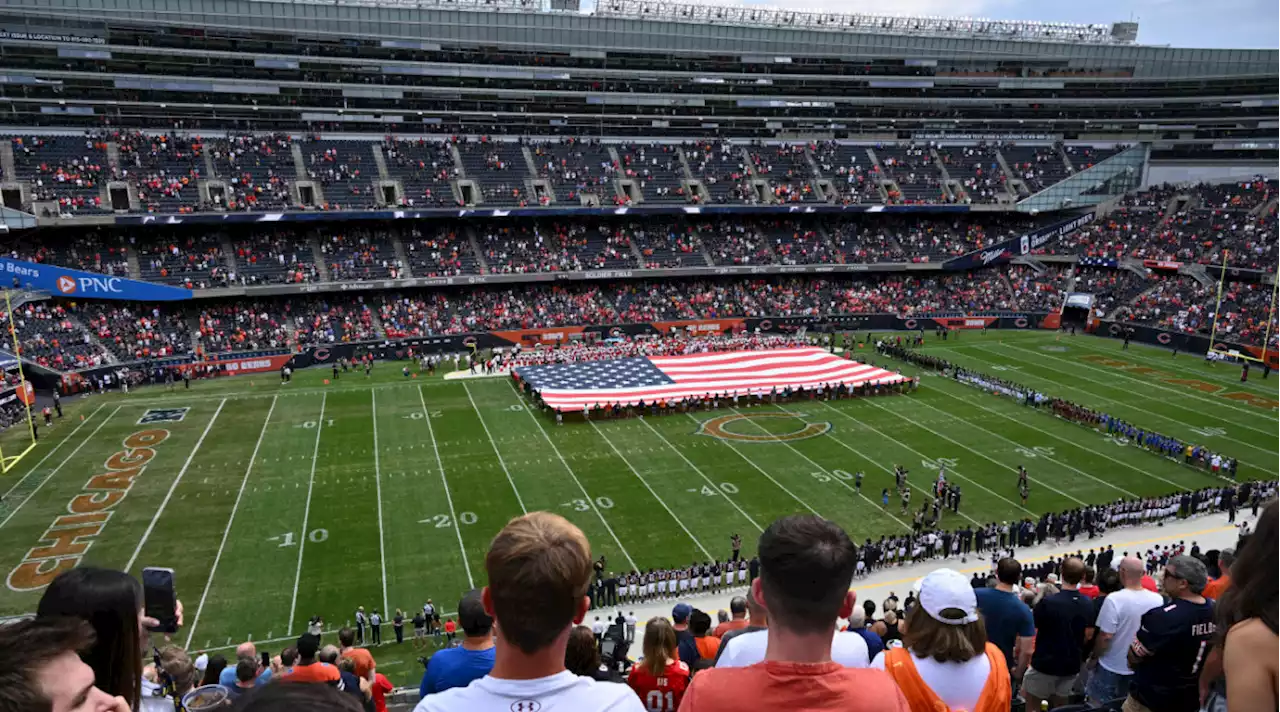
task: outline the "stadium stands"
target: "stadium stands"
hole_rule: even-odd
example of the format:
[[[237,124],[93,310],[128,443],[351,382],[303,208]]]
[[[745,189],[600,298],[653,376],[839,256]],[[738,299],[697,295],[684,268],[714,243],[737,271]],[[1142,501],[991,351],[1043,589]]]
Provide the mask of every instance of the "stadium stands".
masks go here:
[[[452,154],[447,143],[422,139],[414,140],[398,140],[388,139],[381,144],[388,175],[393,179],[400,181],[404,189],[405,205],[413,207],[444,207],[458,204],[453,192],[452,182],[457,176],[457,169],[454,165]]]
[[[951,202],[940,187],[940,175],[928,147],[916,144],[904,145],[877,145],[874,150],[877,158],[884,171],[887,178],[894,180],[898,188],[898,193],[889,195],[889,203],[915,204]]]
[[[226,183],[228,189],[225,208],[229,210],[283,210],[291,208],[296,202],[290,191],[296,174],[292,151],[293,141],[288,135],[276,134],[263,136],[243,135],[211,140],[208,149],[218,178]]]

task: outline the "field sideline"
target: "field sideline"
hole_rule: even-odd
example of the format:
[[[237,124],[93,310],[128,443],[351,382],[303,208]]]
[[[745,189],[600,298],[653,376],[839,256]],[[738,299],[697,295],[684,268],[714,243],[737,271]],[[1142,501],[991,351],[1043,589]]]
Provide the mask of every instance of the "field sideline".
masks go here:
[[[0,480],[0,565],[8,585],[0,590],[0,617],[32,612],[40,594],[12,574],[77,496],[116,497],[110,490],[87,488],[91,477],[137,463],[112,456],[139,446],[138,432],[168,430],[123,496],[113,500],[106,522],[75,522],[83,539],[62,541],[61,554],[87,543],[84,562],[139,572],[145,565],[174,567],[187,622],[175,639],[194,648],[221,648],[251,637],[275,653],[317,613],[333,628],[350,619],[356,606],[411,613],[430,597],[451,612],[461,591],[483,584],[487,543],[509,518],[526,511],[555,510],[579,525],[614,570],[674,565],[729,555],[729,535],[740,532],[748,557],[760,529],[779,516],[805,510],[831,518],[858,540],[907,529],[895,497],[887,510],[879,502],[896,462],[910,468],[918,506],[941,461],[964,492],[959,515],[947,514],[946,525],[1005,520],[1088,503],[1212,486],[1216,478],[1004,399],[931,375],[914,395],[843,401],[791,403],[743,411],[771,416],[727,419],[722,429],[766,442],[734,441],[699,433],[705,421],[733,414],[730,410],[562,426],[528,410],[506,379],[403,379],[399,364],[377,364],[372,380],[354,372],[325,387],[326,369],[301,372],[283,388],[272,374],[193,384],[191,391],[151,389],[78,401],[18,468]],[[925,351],[1240,458],[1240,478],[1274,479],[1277,475],[1277,380],[1238,383],[1239,368],[1137,344],[1122,352],[1119,342],[1095,337],[996,331],[964,333],[926,344]],[[377,650],[380,669],[399,685],[417,681],[420,670],[408,645]],[[1031,472],[1031,497],[1026,509],[1018,501],[1014,469],[1021,463]],[[184,408],[181,420],[140,424],[149,412]],[[825,434],[791,440],[777,439],[806,426],[828,424]],[[861,494],[853,491],[852,472],[866,474]],[[913,366],[889,362],[914,376]]]

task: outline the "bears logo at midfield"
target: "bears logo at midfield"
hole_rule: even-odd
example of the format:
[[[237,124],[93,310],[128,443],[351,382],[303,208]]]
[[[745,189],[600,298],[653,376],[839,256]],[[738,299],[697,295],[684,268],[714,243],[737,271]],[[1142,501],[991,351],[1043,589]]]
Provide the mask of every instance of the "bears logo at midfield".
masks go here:
[[[769,442],[802,440],[825,434],[832,428],[830,422],[811,422],[803,421],[803,414],[767,412],[749,414],[737,413],[720,416],[703,422],[697,434],[709,436],[724,440],[732,440],[744,442]],[[802,428],[785,433],[772,433],[746,434],[730,431],[727,426],[736,421],[745,421],[753,418],[790,419],[800,420],[804,424]],[[755,424],[756,429],[764,430],[762,426]]]

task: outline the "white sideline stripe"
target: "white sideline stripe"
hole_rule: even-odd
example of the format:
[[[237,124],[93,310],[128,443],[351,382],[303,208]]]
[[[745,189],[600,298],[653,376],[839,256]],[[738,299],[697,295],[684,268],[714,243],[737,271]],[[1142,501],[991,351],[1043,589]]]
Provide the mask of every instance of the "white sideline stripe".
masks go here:
[[[697,546],[708,560],[715,558],[709,552],[669,507],[666,503],[653,489],[630,462],[600,429],[594,421],[588,421],[596,432],[610,447],[635,475],[650,493]]]
[[[763,527],[752,517],[738,505],[736,501],[725,492],[715,483],[697,466],[693,463],[666,438],[646,420],[641,417],[640,421],[653,432],[674,452],[701,477],[709,486],[723,497],[758,530],[763,532]]]
[[[311,501],[321,433],[323,429],[324,414],[327,398],[327,393],[322,398],[320,416],[316,423],[316,429],[317,433],[313,448],[313,455],[308,485],[302,530],[299,540],[299,552],[292,595],[289,617],[286,628],[290,637],[292,636],[294,619],[304,551],[307,538],[307,528]]]
[[[33,474],[52,454],[56,452],[67,442],[72,439],[79,430],[101,410],[106,406],[106,403],[101,403],[87,418],[83,420],[65,437],[61,440],[38,462],[29,469],[26,474],[15,483],[0,499],[5,499]]]
[[[61,470],[63,466],[75,456],[84,445],[91,441],[106,423],[112,419],[124,405],[116,407],[107,417],[103,419],[91,433],[56,467],[51,471],[39,485],[10,512],[0,524],[0,529],[20,511],[25,504],[35,497],[47,482]]]
[[[892,471],[879,462],[869,457],[860,451],[839,438],[832,436],[832,440],[844,447],[888,474],[893,475]],[[861,425],[861,422],[841,410],[835,408],[828,403],[824,402],[820,402],[821,405]],[[912,483],[908,480],[907,484],[911,487],[923,492],[932,499],[932,495],[927,488]],[[959,515],[974,524],[981,526],[981,523],[966,514],[961,512]]]
[[[184,648],[189,648],[200,620],[201,614],[211,587],[240,503],[262,443],[265,437],[271,417],[279,398],[273,397],[270,408],[267,414],[261,431],[252,453],[223,535],[197,608]]]
[[[56,452],[67,442],[72,439],[79,430],[100,411],[107,405],[103,403],[83,420],[65,437],[61,440],[38,462],[3,495],[0,499],[6,498],[33,474],[52,454]]]
[[[380,478],[380,459],[377,420],[376,395],[377,391],[373,389],[371,398],[372,406],[373,436],[373,449],[375,469],[375,480],[378,509],[379,541],[383,595],[384,601],[382,610],[389,613],[387,585],[383,512]],[[316,423],[318,429],[321,423]]]
[[[545,428],[525,404],[509,378],[507,383],[515,395],[517,400],[522,406],[522,410],[532,419],[567,471],[588,503],[630,564],[633,571],[641,571],[627,550],[622,544],[612,528],[605,519],[598,506],[549,436]]]
[[[856,490],[841,478],[837,477],[827,468],[821,465],[800,451],[788,442],[771,433],[760,424],[750,417],[745,418],[774,441],[782,444],[828,476],[832,480],[836,481],[845,488],[870,504],[874,509],[882,511],[908,531],[912,531],[912,526],[891,513],[888,509],[883,509],[872,500]],[[793,415],[794,413],[778,406],[779,411]],[[743,415],[737,408],[730,408],[733,412]]]
[[[425,397],[420,386],[418,390],[424,420],[427,426],[430,439],[442,482],[459,547],[470,588],[475,588],[474,580],[461,534],[461,525],[457,518],[455,509],[447,479],[446,473],[441,459],[431,423],[431,417],[425,402]]]
[[[217,408],[169,489],[152,519],[124,569],[128,573],[133,567],[144,546],[176,489],[203,443],[206,437],[211,430],[226,402],[224,397]]]
[[[983,485],[975,480],[965,477],[959,473],[957,467],[950,467],[950,473],[973,484],[985,491],[1030,515],[1039,516],[1034,512]],[[955,444],[959,443],[928,428],[920,421],[906,417],[890,409],[871,403],[877,407],[893,414],[898,418],[922,428]],[[906,449],[925,459],[930,460],[934,459],[908,445],[902,440],[893,440]],[[864,422],[864,426],[882,436],[888,438],[885,434]],[[1038,482],[1028,475],[1029,480]]]
[[[779,488],[790,496],[799,504],[815,515],[819,516],[823,516],[805,501],[796,495],[789,489],[783,485],[770,475],[753,460],[734,447],[730,441],[720,439],[716,438],[717,441],[722,443]],[[704,422],[695,417],[692,413],[686,413],[687,416],[702,427]]]
[[[522,497],[501,454],[500,453],[483,417],[466,383],[464,381],[463,386],[473,409],[476,413],[480,421],[487,438],[515,494],[521,509],[524,514],[528,513]]]

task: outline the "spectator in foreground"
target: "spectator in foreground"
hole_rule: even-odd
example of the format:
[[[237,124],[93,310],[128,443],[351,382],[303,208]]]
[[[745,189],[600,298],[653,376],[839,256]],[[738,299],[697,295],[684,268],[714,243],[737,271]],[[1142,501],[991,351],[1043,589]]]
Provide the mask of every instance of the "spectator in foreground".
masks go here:
[[[946,567],[924,576],[916,604],[906,609],[903,647],[889,647],[872,662],[872,667],[885,670],[901,690],[912,712],[931,712],[942,709],[969,710],[973,712],[994,712],[1011,708],[1012,692],[1007,664],[999,648],[987,640],[984,624],[978,614],[975,591],[963,575]]]
[[[701,657],[692,632],[689,628],[689,621],[694,609],[688,603],[678,603],[673,607],[672,614],[673,628],[676,634],[679,656],[681,660],[692,667]]]
[[[1036,606],[1033,613],[1036,630],[1036,642],[1030,665],[1025,674],[1022,691],[1029,710],[1039,709],[1043,700],[1048,700],[1051,708],[1066,704],[1079,673],[1086,641],[1093,633],[1093,606],[1091,601],[1077,589],[1085,574],[1085,567],[1081,558],[1069,557],[1061,564],[1062,576],[1059,593],[1044,596]]]
[[[1225,548],[1219,552],[1217,562],[1220,572],[1220,576],[1209,583],[1203,593],[1204,597],[1215,601],[1219,601],[1231,582],[1231,567],[1235,559],[1235,548]]]
[[[493,620],[485,611],[480,590],[474,589],[465,593],[458,604],[458,617],[462,624],[464,638],[459,646],[440,650],[433,655],[420,685],[420,696],[424,697],[456,687],[465,687],[475,680],[485,676],[493,667],[495,659],[495,646],[492,632]]]
[[[124,697],[110,695],[94,684],[94,670],[80,658],[94,646],[94,630],[87,622],[75,617],[44,616],[0,627],[0,710],[46,710],[50,712],[130,712],[130,705]]]
[[[351,659],[355,665],[355,675],[360,678],[371,681],[376,671],[376,663],[372,655],[366,648],[354,647],[357,632],[347,626],[339,630],[340,657],[344,659]]]
[[[1278,660],[1277,611],[1280,595],[1276,573],[1280,568],[1277,502],[1273,500],[1263,511],[1257,522],[1257,529],[1240,551],[1232,567],[1234,578],[1217,605],[1217,642],[1210,658],[1215,671],[1207,661],[1202,679],[1202,703],[1207,681],[1215,680],[1226,668],[1226,696],[1229,712],[1273,712],[1280,703],[1277,687]]]
[[[87,621],[94,630],[94,643],[81,656],[94,672],[97,686],[109,695],[123,697],[134,710],[139,706],[141,697],[143,647],[149,637],[143,626],[143,595],[141,583],[124,572],[92,567],[78,567],[61,574],[50,583],[37,606],[37,617],[70,616]]]
[[[236,708],[234,712],[296,712],[301,709],[310,712],[363,712],[362,707],[350,696],[328,686],[322,685],[284,685],[278,684],[264,686],[246,695]]]
[[[765,631],[746,634],[731,642],[735,647],[753,637],[767,637],[763,662],[746,667],[709,669],[698,674],[686,690],[680,712],[702,712],[756,710],[841,710],[845,712],[907,712],[907,700],[884,672],[850,668],[831,659],[838,617],[849,617],[857,597],[849,588],[854,573],[855,549],[847,534],[835,524],[814,515],[794,515],[775,520],[761,535],[758,548],[761,567],[760,577],[752,583],[751,593],[769,613],[770,627]],[[840,635],[856,641],[865,657],[865,644],[859,636]]]
[[[1135,672],[1124,707],[1127,712],[1196,712],[1199,708],[1199,673],[1215,636],[1213,603],[1201,595],[1207,583],[1207,571],[1202,561],[1186,555],[1178,555],[1170,558],[1163,571],[1163,588],[1171,603],[1150,609],[1142,616],[1140,627],[1128,652],[1129,661]]]
[[[648,621],[645,627],[642,647],[643,659],[631,668],[626,682],[635,692],[648,710],[658,709],[664,712],[678,709],[692,674],[690,667],[678,659],[675,631],[667,618],[655,617]]]
[[[1029,662],[1035,637],[1035,630],[1032,612],[1019,598],[1018,587],[1022,572],[1021,564],[1014,558],[1004,558],[997,562],[995,587],[978,589],[976,595],[979,609],[983,616],[987,638],[1000,649],[1012,671],[1014,680],[1020,680]]]
[[[719,623],[711,634],[717,638],[723,638],[726,633],[733,630],[739,630],[745,628],[750,624],[747,618],[747,601],[745,597],[741,596],[734,596],[730,602],[730,620]]]
[[[257,665],[258,655],[255,644],[251,642],[246,642],[237,646],[236,651],[237,660],[247,658],[253,660]],[[218,683],[226,687],[234,686],[238,678],[237,666],[230,666],[223,670],[218,679]],[[273,674],[270,668],[263,669],[260,666],[256,677],[256,684],[264,685],[271,680]]]
[[[600,650],[598,639],[593,631],[585,626],[580,625],[572,627],[566,648],[565,663],[566,669],[575,675],[586,677],[606,682],[611,681],[608,671],[602,669]]]
[[[1099,706],[1106,702],[1127,696],[1133,673],[1128,661],[1128,650],[1139,628],[1143,614],[1164,603],[1161,596],[1145,589],[1142,584],[1144,573],[1143,563],[1135,557],[1123,557],[1117,569],[1123,588],[1107,596],[1098,614],[1096,639],[1090,665],[1096,665],[1086,687],[1086,695],[1090,704]]]
[[[299,637],[296,644],[298,657],[291,671],[281,676],[281,680],[291,682],[302,682],[323,683],[336,687],[340,685],[341,675],[335,666],[318,660],[317,656],[320,649],[320,636],[308,632]]]
[[[233,685],[222,685],[229,690],[232,700],[235,700],[256,687],[256,679],[258,672],[258,664],[256,660],[242,657],[238,659],[234,672],[236,678]]]
[[[879,635],[867,628],[865,614],[862,608],[855,607],[852,613],[846,630],[862,637],[868,648],[868,655],[872,660],[881,653],[885,646]]]
[[[749,592],[746,598],[749,615],[749,625],[743,628],[726,632],[721,639],[721,644],[718,650],[714,665],[718,666],[721,659],[731,640],[739,636],[768,629],[767,613]]]
[[[573,675],[564,667],[565,651],[572,626],[582,622],[591,604],[586,592],[592,577],[592,556],[584,533],[561,516],[544,512],[534,512],[511,520],[493,540],[484,562],[490,584],[481,591],[485,612],[494,619],[497,632],[493,671],[464,688],[455,688],[423,698],[414,712],[508,712],[523,702],[537,702],[528,708],[552,712],[571,709],[575,712],[644,712],[644,708],[629,687]]]
[[[710,663],[715,659],[720,645],[720,639],[710,635],[711,621],[710,615],[703,611],[695,609],[690,618],[690,630],[693,636],[700,658],[708,663],[705,667],[711,667]]]

